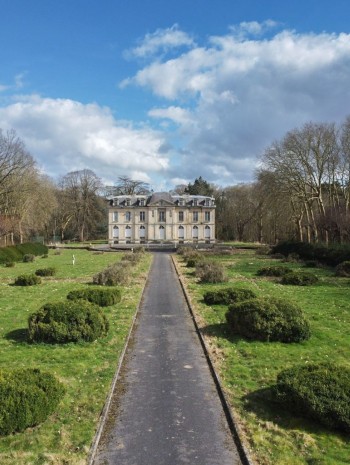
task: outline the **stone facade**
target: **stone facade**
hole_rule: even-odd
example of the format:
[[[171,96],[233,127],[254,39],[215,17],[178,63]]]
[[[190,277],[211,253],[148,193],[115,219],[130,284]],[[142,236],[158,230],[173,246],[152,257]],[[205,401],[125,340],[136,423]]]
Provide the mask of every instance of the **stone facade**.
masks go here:
[[[191,195],[178,195],[160,192],[149,195],[125,195],[108,197],[109,205],[108,211],[109,219],[109,243],[113,244],[161,242],[194,243],[215,243],[215,200],[211,197]]]

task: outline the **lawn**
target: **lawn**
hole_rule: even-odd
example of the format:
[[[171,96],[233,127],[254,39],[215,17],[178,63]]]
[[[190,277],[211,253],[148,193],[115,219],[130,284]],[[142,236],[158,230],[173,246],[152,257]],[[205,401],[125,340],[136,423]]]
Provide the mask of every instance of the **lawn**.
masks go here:
[[[57,411],[43,424],[22,433],[0,438],[0,465],[85,465],[89,450],[108,391],[136,309],[138,305],[151,261],[151,255],[145,254],[142,262],[132,269],[132,279],[129,285],[122,287],[122,299],[121,303],[105,308],[110,324],[108,336],[93,343],[69,344],[62,345],[28,344],[26,339],[27,317],[46,302],[64,300],[69,291],[85,287],[92,282],[92,276],[114,262],[121,259],[122,253],[99,253],[82,250],[61,250],[59,255],[57,251],[51,250],[47,258],[38,258],[32,263],[16,263],[14,268],[0,267],[0,367],[37,367],[55,374],[65,384],[66,394]],[[34,272],[37,268],[55,267],[58,271],[55,277],[42,278],[42,284],[29,287],[12,286],[15,276]],[[73,252],[75,256],[75,265],[71,264]]]
[[[348,278],[335,278],[333,270],[321,268],[307,270],[316,274],[321,279],[318,284],[306,287],[283,285],[278,283],[276,278],[257,277],[256,272],[260,267],[281,263],[267,256],[258,255],[252,250],[239,250],[232,255],[213,256],[214,260],[218,260],[225,266],[230,281],[221,285],[199,284],[194,276],[194,269],[185,267],[180,257],[176,258],[200,325],[229,401],[238,416],[245,442],[257,464],[262,465],[341,465],[350,464],[350,444],[349,437],[327,429],[313,422],[289,413],[280,405],[274,402],[271,388],[275,383],[278,372],[295,364],[304,364],[326,360],[350,366],[350,285]],[[225,315],[227,308],[223,306],[206,306],[202,297],[206,291],[232,285],[252,289],[260,296],[282,297],[299,304],[310,322],[312,334],[310,340],[297,344],[272,343],[249,341],[237,336],[233,336],[227,329]],[[293,269],[306,269],[301,263],[283,263]]]

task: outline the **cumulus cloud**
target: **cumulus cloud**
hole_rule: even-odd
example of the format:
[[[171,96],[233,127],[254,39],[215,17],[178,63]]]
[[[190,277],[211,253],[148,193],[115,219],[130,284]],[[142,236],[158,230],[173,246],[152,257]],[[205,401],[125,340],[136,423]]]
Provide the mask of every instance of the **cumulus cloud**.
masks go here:
[[[214,182],[233,183],[252,179],[257,156],[276,138],[281,138],[287,131],[308,121],[342,121],[349,111],[350,91],[348,80],[350,73],[350,34],[314,33],[300,34],[294,31],[283,30],[270,37],[263,36],[264,32],[277,25],[271,20],[261,24],[253,22],[241,24],[231,28],[228,34],[209,38],[206,46],[197,46],[188,51],[170,59],[155,58],[129,79],[128,83],[142,87],[168,102],[168,107],[150,110],[151,117],[167,118],[179,124],[181,128],[180,136],[186,135],[186,143],[179,157],[180,161],[175,168],[170,167],[171,176],[189,179],[198,173]]]
[[[44,171],[52,176],[63,175],[70,171],[88,168],[107,181],[112,182],[121,174],[127,173],[145,181],[149,181],[152,174],[163,173],[167,168],[169,163],[168,150],[165,139],[161,134],[146,127],[136,128],[128,124],[116,121],[110,109],[101,107],[96,104],[85,105],[79,102],[67,99],[51,99],[33,95],[31,96],[17,97],[17,101],[0,109],[0,127],[4,129],[15,128],[18,134],[24,141],[27,147]]]
[[[171,27],[166,29],[158,29],[153,33],[148,33],[138,46],[130,50],[129,49],[129,54],[139,57],[144,57],[161,52],[166,52],[172,49],[182,47],[191,47],[196,45],[190,35],[180,30],[177,24],[175,24]]]

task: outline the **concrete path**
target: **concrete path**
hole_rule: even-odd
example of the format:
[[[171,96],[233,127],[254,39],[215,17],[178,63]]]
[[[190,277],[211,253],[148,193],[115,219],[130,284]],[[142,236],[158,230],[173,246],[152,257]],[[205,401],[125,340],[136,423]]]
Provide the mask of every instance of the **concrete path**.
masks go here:
[[[169,254],[159,252],[154,254],[154,259],[139,316],[133,342],[128,352],[122,380],[118,382],[108,417],[95,458],[94,465],[178,465],[187,464],[210,465],[237,465],[241,463],[225,418],[219,398],[201,347]]]

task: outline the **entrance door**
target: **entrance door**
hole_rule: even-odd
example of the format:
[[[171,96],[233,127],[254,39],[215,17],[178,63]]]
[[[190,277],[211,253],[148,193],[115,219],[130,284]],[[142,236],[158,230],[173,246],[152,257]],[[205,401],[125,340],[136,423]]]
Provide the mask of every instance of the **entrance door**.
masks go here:
[[[160,240],[164,240],[165,238],[165,230],[164,226],[160,226],[159,229],[159,238]]]

